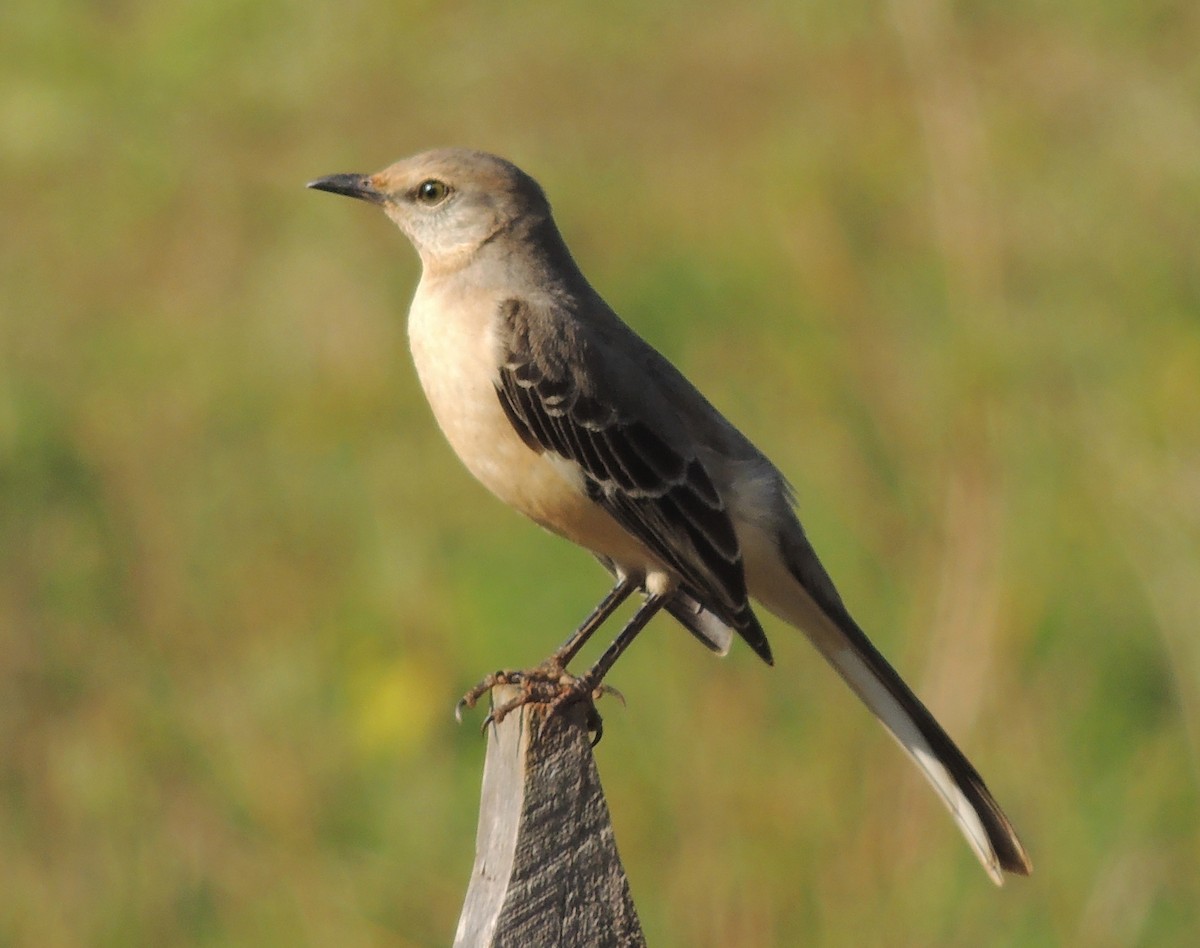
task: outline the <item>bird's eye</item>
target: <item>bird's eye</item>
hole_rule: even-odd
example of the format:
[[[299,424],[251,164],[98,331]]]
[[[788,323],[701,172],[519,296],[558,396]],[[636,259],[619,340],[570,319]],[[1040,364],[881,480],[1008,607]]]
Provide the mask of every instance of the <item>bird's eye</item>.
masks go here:
[[[427,206],[433,206],[442,202],[448,195],[451,189],[443,182],[436,179],[429,179],[418,185],[415,195],[418,202]]]

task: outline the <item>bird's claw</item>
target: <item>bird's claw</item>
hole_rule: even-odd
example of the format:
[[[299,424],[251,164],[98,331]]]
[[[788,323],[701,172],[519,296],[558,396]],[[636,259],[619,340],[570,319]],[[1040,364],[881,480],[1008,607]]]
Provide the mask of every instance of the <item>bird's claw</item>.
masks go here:
[[[587,705],[587,724],[592,746],[598,744],[603,734],[603,721],[595,706],[595,701],[605,694],[613,695],[625,706],[625,697],[615,688],[606,684],[592,685],[587,675],[573,676],[559,663],[551,661],[532,669],[521,671],[498,671],[485,677],[458,701],[455,708],[455,719],[462,724],[464,709],[473,709],[481,697],[498,685],[516,685],[521,687],[521,693],[497,706],[493,706],[482,722],[481,732],[485,732],[490,725],[499,725],[509,713],[528,704],[544,705],[550,715],[581,700]]]
[[[474,708],[480,697],[489,692],[497,685],[517,683],[523,673],[499,670],[486,676],[460,698],[455,707],[455,720],[462,725],[464,709],[469,710]]]

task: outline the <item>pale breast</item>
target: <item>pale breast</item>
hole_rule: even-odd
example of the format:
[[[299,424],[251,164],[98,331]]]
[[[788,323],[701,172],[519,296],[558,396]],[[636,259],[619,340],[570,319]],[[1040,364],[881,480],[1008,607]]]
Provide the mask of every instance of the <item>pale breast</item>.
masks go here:
[[[495,389],[500,355],[492,329],[500,301],[479,293],[469,301],[443,283],[431,285],[423,278],[409,312],[409,341],[417,373],[438,424],[453,448],[470,472],[499,498],[544,527],[634,570],[643,571],[654,563],[643,547],[600,507],[585,496],[581,471],[573,462],[531,449],[519,436],[503,411]]]

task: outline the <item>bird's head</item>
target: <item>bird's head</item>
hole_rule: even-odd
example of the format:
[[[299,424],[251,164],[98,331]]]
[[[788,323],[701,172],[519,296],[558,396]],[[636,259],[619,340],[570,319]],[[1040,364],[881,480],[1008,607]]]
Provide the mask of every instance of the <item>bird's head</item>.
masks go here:
[[[353,197],[379,205],[414,244],[427,271],[453,270],[465,263],[481,247],[519,222],[546,219],[549,215],[549,205],[539,185],[531,177],[506,160],[487,153],[462,149],[437,149],[404,159],[374,174],[336,174],[309,182],[308,187]]]

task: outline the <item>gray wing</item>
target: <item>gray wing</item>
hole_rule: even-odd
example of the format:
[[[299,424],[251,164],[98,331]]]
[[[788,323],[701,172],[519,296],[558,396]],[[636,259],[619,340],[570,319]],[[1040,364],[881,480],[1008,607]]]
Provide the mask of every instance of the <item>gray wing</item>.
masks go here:
[[[701,608],[739,633],[765,662],[772,663],[768,641],[749,603],[739,541],[725,504],[700,458],[680,437],[670,437],[664,429],[672,420],[667,402],[651,402],[654,392],[631,393],[627,375],[614,363],[623,356],[610,349],[597,331],[587,332],[573,318],[541,319],[526,301],[508,300],[501,306],[501,362],[496,393],[511,423],[532,450],[552,452],[575,462],[582,469],[588,494],[679,576],[681,596],[670,612],[694,633],[705,627]]]

